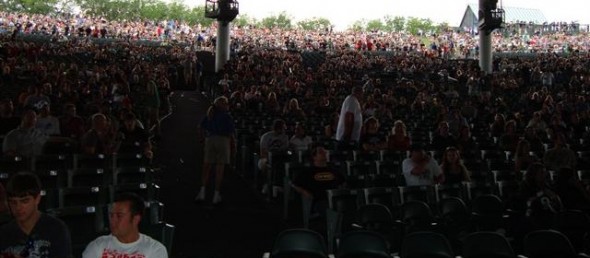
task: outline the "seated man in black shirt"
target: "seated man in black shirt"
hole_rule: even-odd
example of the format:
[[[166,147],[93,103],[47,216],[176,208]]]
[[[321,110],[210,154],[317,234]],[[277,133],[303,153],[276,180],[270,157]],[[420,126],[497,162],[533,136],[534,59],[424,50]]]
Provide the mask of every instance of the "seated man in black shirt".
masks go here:
[[[151,160],[153,156],[151,143],[149,139],[149,133],[144,129],[138,126],[136,116],[132,113],[127,113],[123,118],[123,126],[121,126],[119,130],[121,134],[122,138],[121,144],[119,148],[119,153],[141,153]]]
[[[296,176],[292,184],[293,188],[302,195],[303,198],[308,198],[313,200],[312,209],[322,214],[324,213],[327,207],[327,197],[326,190],[341,188],[344,184],[344,178],[339,171],[327,165],[327,159],[328,155],[326,150],[322,147],[315,147],[312,151],[312,166]]]
[[[7,185],[6,190],[8,198],[8,203],[14,219],[0,227],[0,257],[39,257],[43,258],[56,257],[72,257],[71,242],[70,233],[64,222],[54,217],[45,214],[39,211],[38,206],[41,199],[41,185],[39,179],[35,174],[28,172],[19,172],[11,177]]]

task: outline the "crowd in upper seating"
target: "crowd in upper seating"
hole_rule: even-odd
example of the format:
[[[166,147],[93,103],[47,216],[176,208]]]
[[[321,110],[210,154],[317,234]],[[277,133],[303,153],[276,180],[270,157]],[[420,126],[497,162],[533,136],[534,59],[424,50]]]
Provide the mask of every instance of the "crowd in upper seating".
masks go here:
[[[449,30],[427,36],[428,40],[422,40],[427,33],[422,31],[421,36],[415,36],[402,32],[389,33],[379,32],[334,31],[329,28],[315,31],[306,31],[295,29],[268,29],[251,26],[239,27],[235,26],[231,30],[233,48],[250,47],[281,48],[304,50],[339,50],[343,49],[372,50],[383,50],[392,51],[410,49],[446,57],[475,57],[478,46],[477,36],[472,33]],[[111,21],[101,17],[65,14],[55,16],[0,12],[0,33],[17,34],[32,34],[51,35],[60,40],[76,37],[81,38],[110,38],[132,40],[174,41],[193,44],[211,49],[215,46],[216,32],[216,22],[210,26],[194,25],[175,20],[153,21]],[[524,24],[509,24],[503,32],[494,33],[493,44],[496,52],[558,52],[588,51],[590,44],[583,29],[573,30],[571,26],[551,25],[539,26]]]

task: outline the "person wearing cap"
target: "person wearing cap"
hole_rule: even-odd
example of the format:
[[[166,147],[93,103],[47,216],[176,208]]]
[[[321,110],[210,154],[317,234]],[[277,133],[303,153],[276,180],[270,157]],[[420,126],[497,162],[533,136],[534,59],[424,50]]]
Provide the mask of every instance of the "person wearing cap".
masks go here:
[[[402,166],[402,170],[407,186],[412,186],[433,185],[440,182],[444,182],[444,175],[435,159],[426,154],[424,148],[420,145],[412,145],[410,149],[410,156],[403,161]]]
[[[336,140],[341,142],[348,143],[354,142],[358,143],[360,139],[361,134],[361,130],[363,122],[361,104],[360,106],[360,101],[363,95],[363,91],[361,87],[356,86],[352,88],[352,93],[346,97],[342,104],[337,128],[336,133]]]
[[[67,258],[72,257],[72,247],[70,233],[65,223],[59,219],[41,212],[38,207],[41,200],[41,184],[39,179],[35,174],[28,172],[19,172],[11,177],[6,188],[8,203],[9,208],[14,219],[0,227],[0,257],[62,257]]]

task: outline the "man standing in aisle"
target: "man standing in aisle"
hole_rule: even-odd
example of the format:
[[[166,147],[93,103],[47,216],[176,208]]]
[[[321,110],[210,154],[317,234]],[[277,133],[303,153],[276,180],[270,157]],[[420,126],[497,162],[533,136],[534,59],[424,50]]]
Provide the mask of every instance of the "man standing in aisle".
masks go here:
[[[362,116],[362,112],[361,108],[360,101],[363,95],[363,91],[361,87],[355,86],[357,87],[353,87],[352,92],[343,102],[341,109],[338,123],[337,127],[336,138],[341,144],[346,145],[352,143],[358,143],[360,139],[361,129],[363,120]]]

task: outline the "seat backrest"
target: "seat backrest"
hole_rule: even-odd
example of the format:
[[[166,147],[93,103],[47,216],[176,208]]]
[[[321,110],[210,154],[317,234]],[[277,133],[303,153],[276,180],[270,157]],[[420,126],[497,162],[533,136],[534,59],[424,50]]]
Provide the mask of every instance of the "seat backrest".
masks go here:
[[[352,231],[344,234],[340,240],[336,254],[336,258],[355,258],[359,257],[372,258],[390,258],[389,249],[387,242],[382,236],[375,232],[369,231]]]
[[[363,189],[364,194],[364,198],[365,204],[380,204],[385,206],[392,212],[398,212],[400,203],[399,196],[399,192],[397,188],[374,187],[372,188],[367,188]]]
[[[578,210],[567,210],[559,213],[557,217],[556,223],[556,229],[560,232],[564,234],[570,241],[575,249],[581,252],[586,251],[590,251],[589,246],[586,239],[590,236],[590,217],[582,211]]]
[[[390,230],[393,226],[393,219],[392,215],[390,211],[386,206],[379,204],[369,204],[360,206],[357,215],[357,223],[367,230],[375,231],[382,232],[380,231]]]
[[[401,218],[402,221],[413,220],[433,220],[433,215],[431,210],[427,203],[420,201],[410,201],[402,204],[400,212]]]
[[[462,257],[467,258],[480,258],[484,257],[505,258],[516,258],[516,255],[514,251],[507,240],[504,236],[495,232],[488,232],[482,231],[472,233],[466,236],[463,242]]]
[[[271,258],[291,257],[299,255],[300,256],[314,258],[327,258],[327,248],[323,237],[318,233],[314,231],[306,229],[290,229],[280,232],[274,242],[270,255]]]
[[[107,194],[108,191],[104,188],[98,187],[71,187],[67,188],[59,188],[59,203],[60,207],[83,206],[101,206],[106,204]]]
[[[468,220],[470,215],[470,213],[466,205],[461,198],[454,197],[451,197],[443,199],[439,202],[439,209],[440,215],[443,219],[451,221],[455,221]]]
[[[329,208],[335,211],[345,213],[352,212],[356,212],[358,208],[358,194],[357,190],[339,189],[330,189],[332,190],[327,190],[328,194]]]
[[[472,200],[482,195],[486,195],[493,194],[495,189],[495,185],[489,182],[469,182],[465,184],[465,185],[467,189],[469,199]]]
[[[400,219],[404,225],[404,229],[405,233],[423,231],[430,231],[435,230],[433,227],[435,223],[433,214],[430,208],[426,203],[418,201],[411,201],[403,204],[400,209]]]
[[[436,197],[437,201],[439,201],[443,199],[451,197],[466,198],[466,191],[463,184],[447,184],[443,185],[435,185]]]
[[[421,201],[430,204],[436,202],[435,198],[436,198],[435,190],[434,186],[428,185],[429,186],[423,185],[425,186],[409,186],[399,187],[400,193],[400,198],[402,202],[415,201]]]
[[[479,196],[472,201],[472,212],[482,215],[501,215],[504,211],[504,205],[502,201],[498,196],[489,194],[491,195],[483,195]]]
[[[433,257],[440,258],[453,258],[455,257],[448,241],[444,235],[433,232],[414,232],[405,236],[402,242],[401,251],[401,258],[429,258]]]
[[[546,258],[552,257],[556,258],[563,257],[574,257],[576,254],[568,238],[563,234],[554,230],[537,230],[539,231],[534,231],[526,235],[524,239],[523,248],[525,256],[532,258]]]
[[[114,164],[112,155],[108,155],[100,154],[95,155],[79,154],[75,154],[74,159],[74,168],[92,168],[113,169]]]

